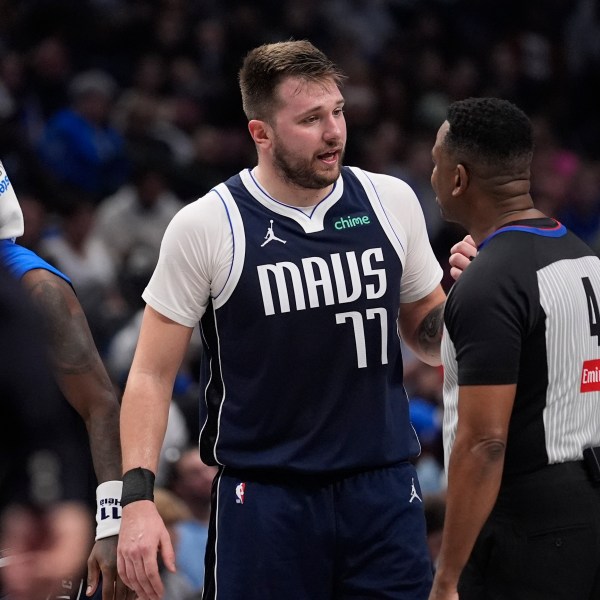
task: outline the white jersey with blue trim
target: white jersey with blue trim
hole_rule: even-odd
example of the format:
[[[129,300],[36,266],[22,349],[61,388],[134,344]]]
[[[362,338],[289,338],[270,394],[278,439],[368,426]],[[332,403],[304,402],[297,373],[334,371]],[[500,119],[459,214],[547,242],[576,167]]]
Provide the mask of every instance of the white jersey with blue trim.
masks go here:
[[[401,302],[413,302],[427,295],[440,283],[442,272],[428,241],[423,214],[413,190],[399,179],[345,167],[330,194],[308,212],[280,203],[264,191],[247,169],[180,211],[166,231],[158,264],[143,297],[159,313],[192,328],[200,319],[204,346],[203,380],[206,387],[200,448],[205,462],[247,469],[269,468],[305,472],[333,472],[378,467],[409,459],[418,453],[419,445],[409,420],[408,402],[402,381],[402,361],[396,318]]]

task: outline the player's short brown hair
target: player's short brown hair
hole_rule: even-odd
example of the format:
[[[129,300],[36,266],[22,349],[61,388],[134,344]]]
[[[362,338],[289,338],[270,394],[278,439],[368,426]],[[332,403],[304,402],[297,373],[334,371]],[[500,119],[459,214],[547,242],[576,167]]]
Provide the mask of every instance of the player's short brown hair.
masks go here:
[[[332,81],[340,88],[345,76],[331,60],[311,43],[305,40],[292,40],[290,41],[265,44],[253,49],[246,55],[239,73],[239,82],[242,98],[243,109],[248,119],[258,119],[268,121],[277,107],[277,86],[287,77],[297,77],[303,80],[324,83]]]

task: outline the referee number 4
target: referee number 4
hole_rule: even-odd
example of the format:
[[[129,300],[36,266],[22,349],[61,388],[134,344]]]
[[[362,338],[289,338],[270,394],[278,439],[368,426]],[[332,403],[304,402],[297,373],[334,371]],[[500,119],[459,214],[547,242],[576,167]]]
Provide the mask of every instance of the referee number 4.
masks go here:
[[[600,311],[597,299],[590,281],[589,277],[583,277],[582,282],[586,295],[590,327],[590,335],[598,337],[598,344],[600,347]]]

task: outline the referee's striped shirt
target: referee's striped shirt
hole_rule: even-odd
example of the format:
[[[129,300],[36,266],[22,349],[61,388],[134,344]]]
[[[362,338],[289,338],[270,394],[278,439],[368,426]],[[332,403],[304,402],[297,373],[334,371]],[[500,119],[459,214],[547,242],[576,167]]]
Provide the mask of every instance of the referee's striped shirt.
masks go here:
[[[476,258],[452,288],[446,304],[442,356],[444,367],[444,448],[447,463],[455,436],[457,423],[458,386],[518,384],[509,429],[505,461],[504,477],[532,471],[546,465],[582,459],[582,448],[600,443],[600,260],[587,245],[551,218],[514,222],[498,230],[482,243]]]

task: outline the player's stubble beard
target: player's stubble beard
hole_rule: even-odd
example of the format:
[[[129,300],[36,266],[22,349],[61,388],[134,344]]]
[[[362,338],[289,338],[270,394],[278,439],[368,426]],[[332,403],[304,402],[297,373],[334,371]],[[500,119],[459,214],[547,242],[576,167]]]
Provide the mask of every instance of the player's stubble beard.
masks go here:
[[[281,174],[284,180],[296,187],[308,189],[323,189],[331,185],[337,180],[339,176],[344,154],[344,147],[339,154],[339,159],[334,169],[319,173],[316,168],[314,163],[319,160],[315,157],[308,159],[298,157],[287,151],[284,145],[278,137],[273,149],[273,157],[274,165]],[[331,144],[332,149],[339,147],[339,144]]]

